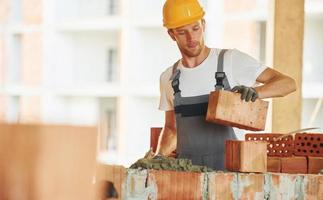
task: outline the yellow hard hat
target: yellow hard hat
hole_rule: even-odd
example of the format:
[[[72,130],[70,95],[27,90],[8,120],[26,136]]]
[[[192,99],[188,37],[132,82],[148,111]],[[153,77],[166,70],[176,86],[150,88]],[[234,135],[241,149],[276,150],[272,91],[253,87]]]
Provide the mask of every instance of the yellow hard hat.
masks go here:
[[[178,27],[186,25],[202,19],[205,13],[203,9],[199,3],[198,0],[166,0],[166,1],[163,8],[163,25],[167,28],[169,29]]]

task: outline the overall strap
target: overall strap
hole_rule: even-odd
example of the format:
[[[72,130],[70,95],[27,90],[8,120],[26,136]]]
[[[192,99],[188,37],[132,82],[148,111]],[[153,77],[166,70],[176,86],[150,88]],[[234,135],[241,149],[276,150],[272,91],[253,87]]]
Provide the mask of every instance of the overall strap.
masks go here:
[[[218,72],[223,72],[223,68],[224,58],[225,52],[229,49],[222,49],[220,52],[218,60],[217,71]]]
[[[172,68],[172,75],[170,79],[172,82],[172,87],[174,92],[174,96],[176,93],[180,93],[181,92],[179,88],[179,84],[180,70],[178,69],[177,68],[180,61],[179,59],[176,63],[175,62]]]
[[[222,49],[219,54],[218,59],[217,70],[215,74],[215,78],[217,79],[217,85],[216,83],[215,87],[217,91],[218,87],[226,89],[231,89],[229,82],[226,75],[224,71],[224,59],[225,53],[229,50],[227,49]]]

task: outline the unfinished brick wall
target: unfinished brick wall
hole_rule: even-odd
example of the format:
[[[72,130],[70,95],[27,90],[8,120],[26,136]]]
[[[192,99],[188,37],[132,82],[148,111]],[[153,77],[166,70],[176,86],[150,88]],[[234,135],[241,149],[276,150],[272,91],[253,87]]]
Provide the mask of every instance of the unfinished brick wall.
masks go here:
[[[252,199],[256,200],[271,199],[323,199],[323,175],[300,175],[272,173],[228,173],[220,172],[198,173],[167,171],[143,170],[126,169],[126,175],[122,181],[122,192],[124,199],[156,199],[160,200],[165,199],[204,199],[212,200],[221,199],[229,200],[232,199]]]

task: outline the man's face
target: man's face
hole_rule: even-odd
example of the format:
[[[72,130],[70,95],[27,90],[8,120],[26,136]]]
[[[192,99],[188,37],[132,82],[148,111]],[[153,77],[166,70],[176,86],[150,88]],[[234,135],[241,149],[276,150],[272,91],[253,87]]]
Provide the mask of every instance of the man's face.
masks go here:
[[[176,41],[179,48],[182,53],[189,57],[194,57],[198,56],[201,52],[204,46],[204,36],[205,24],[204,20],[200,20],[196,22],[191,24],[176,28],[168,30],[169,35],[171,36],[174,41]]]

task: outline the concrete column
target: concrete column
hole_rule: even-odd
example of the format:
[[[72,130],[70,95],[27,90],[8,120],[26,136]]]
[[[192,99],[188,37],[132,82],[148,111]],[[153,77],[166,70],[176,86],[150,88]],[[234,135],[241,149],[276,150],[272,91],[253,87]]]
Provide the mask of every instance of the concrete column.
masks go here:
[[[297,84],[297,91],[283,98],[278,98],[273,100],[272,131],[275,132],[281,132],[294,130],[300,128],[301,124],[302,93],[301,95],[302,77],[303,53],[304,23],[304,0],[272,0],[272,4],[271,15],[269,21],[269,27],[272,35],[269,34],[273,43],[269,45],[271,53],[269,60],[272,59],[272,66],[277,70],[294,78]]]

